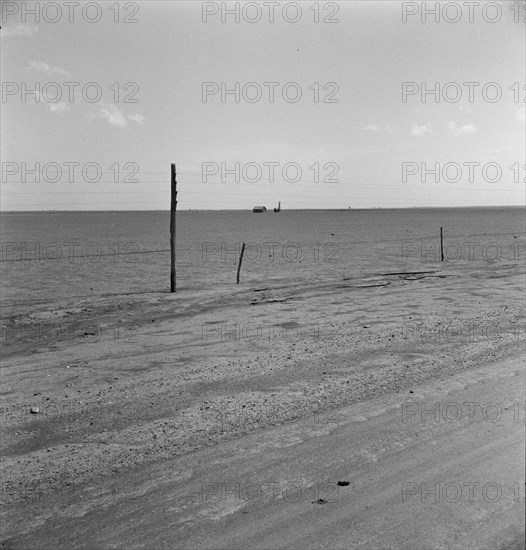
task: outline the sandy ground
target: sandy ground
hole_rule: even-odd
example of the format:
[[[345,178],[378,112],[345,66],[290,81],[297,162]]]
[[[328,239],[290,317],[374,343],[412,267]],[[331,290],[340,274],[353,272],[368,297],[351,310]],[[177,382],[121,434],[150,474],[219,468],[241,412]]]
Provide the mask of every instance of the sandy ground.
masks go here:
[[[516,548],[520,548],[524,538],[524,288],[524,268],[518,264],[473,265],[417,269],[418,273],[384,273],[320,285],[293,284],[279,288],[236,286],[198,293],[121,295],[22,307],[2,318],[2,489],[1,512],[3,548]],[[428,412],[439,403],[438,419]],[[431,493],[439,483],[438,499]]]

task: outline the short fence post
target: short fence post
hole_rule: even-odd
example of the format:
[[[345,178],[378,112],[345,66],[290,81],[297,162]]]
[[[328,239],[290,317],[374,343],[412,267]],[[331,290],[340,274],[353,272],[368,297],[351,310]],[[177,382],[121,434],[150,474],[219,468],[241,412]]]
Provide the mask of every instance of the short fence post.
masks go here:
[[[441,262],[445,261],[444,260],[443,245],[443,229],[441,226],[440,231],[440,244],[441,258]]]
[[[237,274],[236,284],[239,284],[240,277],[240,273],[243,257],[245,249],[245,243],[243,243],[241,251],[238,265]]]

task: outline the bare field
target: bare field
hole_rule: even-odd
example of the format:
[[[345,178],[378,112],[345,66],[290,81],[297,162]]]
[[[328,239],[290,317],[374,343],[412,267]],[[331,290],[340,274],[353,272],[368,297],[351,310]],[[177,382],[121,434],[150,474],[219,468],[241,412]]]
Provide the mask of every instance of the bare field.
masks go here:
[[[520,358],[524,352],[523,268],[518,265],[496,265],[489,269],[462,266],[376,274],[321,285],[313,282],[272,288],[243,285],[224,291],[116,295],[17,310],[17,318],[6,318],[2,373],[2,518],[7,548],[62,547],[190,547],[260,547],[416,547],[406,516],[419,497],[399,509],[402,483],[416,483],[414,471],[425,481],[453,474],[455,461],[468,470],[473,445],[482,447],[475,466],[481,481],[524,487],[521,444],[524,440],[524,383]],[[279,491],[300,480],[304,498],[287,505],[284,525],[280,505],[236,494],[237,480],[277,480]],[[498,544],[523,533],[523,492],[514,504],[508,487],[505,501],[476,503],[478,526],[490,508],[511,525]],[[353,485],[351,504],[362,512],[346,521],[340,501],[315,504],[340,474]],[[468,547],[460,524],[449,527],[440,518],[425,547]],[[435,402],[451,403],[454,394],[456,403],[477,402],[480,408],[470,422],[465,410],[451,423],[452,409],[434,416]],[[367,510],[375,510],[389,526],[389,534],[372,528]],[[435,396],[424,404],[424,421],[404,422],[402,410],[420,419],[419,403],[428,395]],[[453,513],[460,504],[441,501],[441,514]],[[225,523],[230,528],[219,546],[214,534]],[[147,509],[163,509],[150,527]],[[434,508],[429,504],[417,511],[428,519]],[[253,522],[258,518],[265,523],[265,536]],[[495,401],[505,421],[495,420]],[[368,525],[367,536],[358,536],[360,525]],[[375,468],[387,461],[379,478]],[[223,496],[222,483],[231,483]],[[395,470],[398,464],[408,479]],[[292,526],[303,527],[293,535]]]

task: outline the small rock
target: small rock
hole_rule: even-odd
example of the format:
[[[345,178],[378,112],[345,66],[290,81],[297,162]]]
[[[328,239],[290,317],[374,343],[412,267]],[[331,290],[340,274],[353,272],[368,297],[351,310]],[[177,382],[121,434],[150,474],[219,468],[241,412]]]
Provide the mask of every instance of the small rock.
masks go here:
[[[39,407],[31,407],[30,412],[30,413],[34,414],[38,414],[39,412]]]
[[[313,504],[325,504],[328,502],[324,499],[321,498],[315,501],[312,501]]]
[[[351,483],[348,481],[338,481],[337,484],[339,486],[347,486]]]
[[[363,328],[370,328],[370,325],[363,325]]]

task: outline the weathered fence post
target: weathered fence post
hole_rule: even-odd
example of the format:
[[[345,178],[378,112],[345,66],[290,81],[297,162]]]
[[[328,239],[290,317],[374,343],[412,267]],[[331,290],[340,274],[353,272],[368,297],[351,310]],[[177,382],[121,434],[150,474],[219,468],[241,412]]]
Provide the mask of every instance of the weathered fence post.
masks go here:
[[[236,284],[239,284],[240,276],[240,271],[244,253],[245,249],[245,243],[243,243],[240,255],[239,263],[238,264],[237,275]]]
[[[443,229],[441,226],[440,231],[440,244],[441,258],[441,262],[445,261],[444,260],[443,245]]]
[[[170,293],[176,292],[176,270],[175,266],[176,256],[176,217],[177,195],[176,170],[176,165],[172,163],[171,166],[171,207],[170,230],[170,243],[171,261],[170,284]]]

